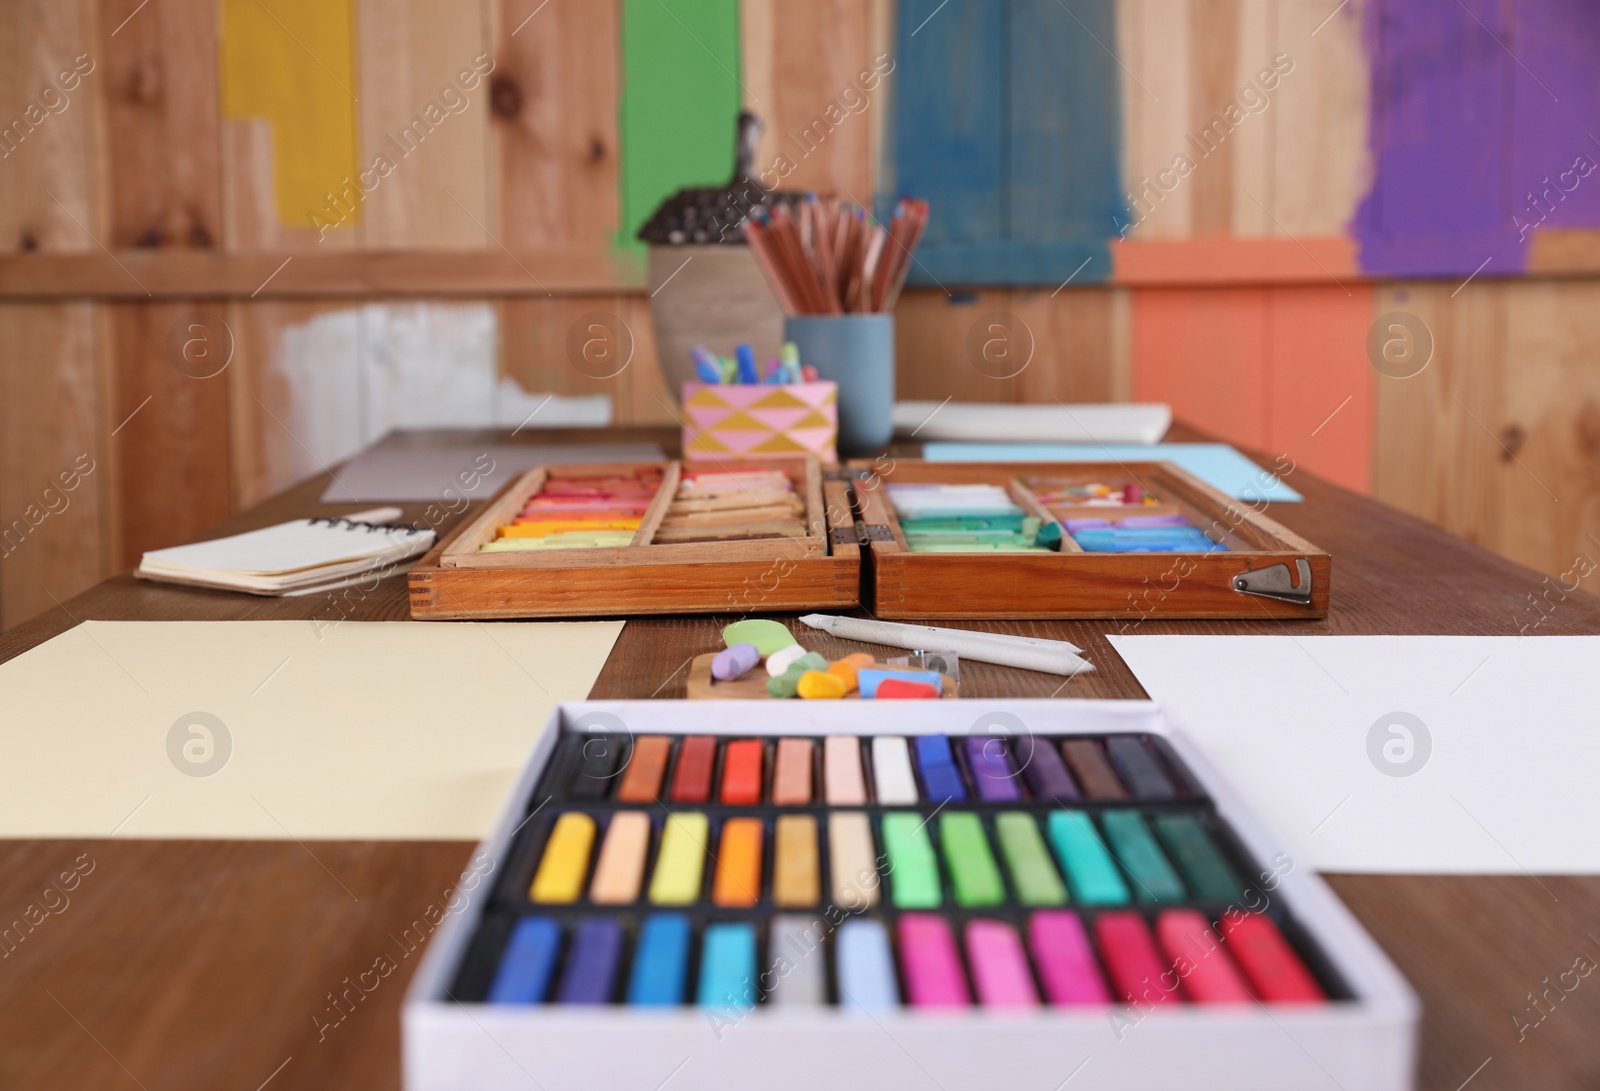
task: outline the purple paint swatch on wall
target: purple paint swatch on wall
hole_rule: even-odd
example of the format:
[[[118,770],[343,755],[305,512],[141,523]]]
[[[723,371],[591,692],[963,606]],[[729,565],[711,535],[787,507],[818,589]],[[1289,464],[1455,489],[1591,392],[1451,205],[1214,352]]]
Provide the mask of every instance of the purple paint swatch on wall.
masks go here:
[[[1366,8],[1365,40],[1372,73],[1370,139],[1375,179],[1351,225],[1364,271],[1408,275],[1504,274],[1525,269],[1528,243],[1535,231],[1600,225],[1600,6],[1589,0],[1462,0],[1377,0]]]

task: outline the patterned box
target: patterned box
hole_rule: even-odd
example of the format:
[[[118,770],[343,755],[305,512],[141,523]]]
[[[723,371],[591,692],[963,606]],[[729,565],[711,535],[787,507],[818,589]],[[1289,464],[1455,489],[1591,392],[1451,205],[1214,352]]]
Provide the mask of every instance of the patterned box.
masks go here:
[[[836,461],[837,415],[837,384],[821,381],[808,383],[773,385],[718,385],[686,382],[681,390],[684,410],[682,445],[684,458],[691,460],[732,457],[790,456],[807,453],[827,462]]]

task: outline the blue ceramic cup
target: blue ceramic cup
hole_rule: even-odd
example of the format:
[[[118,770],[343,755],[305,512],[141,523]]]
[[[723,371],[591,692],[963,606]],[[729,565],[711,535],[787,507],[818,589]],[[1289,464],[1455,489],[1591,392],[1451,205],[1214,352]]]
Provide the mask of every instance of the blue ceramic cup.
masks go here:
[[[796,315],[785,319],[785,339],[796,343],[802,363],[816,367],[819,377],[838,385],[838,446],[841,456],[867,456],[883,452],[893,435],[894,365],[895,361],[893,315],[882,314]]]

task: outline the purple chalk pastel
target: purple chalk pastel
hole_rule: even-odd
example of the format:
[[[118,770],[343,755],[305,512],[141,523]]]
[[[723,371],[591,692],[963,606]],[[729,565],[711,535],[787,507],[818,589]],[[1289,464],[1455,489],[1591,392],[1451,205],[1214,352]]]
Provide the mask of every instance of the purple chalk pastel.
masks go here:
[[[729,681],[737,679],[753,668],[760,660],[760,653],[753,643],[737,643],[718,653],[712,661],[711,672],[713,679],[717,681]]]
[[[1016,770],[1011,760],[1006,740],[997,736],[968,736],[965,742],[966,751],[979,797],[985,802],[1011,802],[1020,800],[1021,792]]]
[[[1049,739],[1037,739],[1032,736],[1016,738],[1012,743],[1014,759],[1019,766],[1035,800],[1046,801],[1074,801],[1082,798],[1057,749]]]

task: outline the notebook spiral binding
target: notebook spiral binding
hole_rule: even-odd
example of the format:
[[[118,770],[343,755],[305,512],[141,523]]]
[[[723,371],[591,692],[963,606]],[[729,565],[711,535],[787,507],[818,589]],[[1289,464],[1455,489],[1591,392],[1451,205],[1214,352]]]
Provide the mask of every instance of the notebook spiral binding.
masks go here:
[[[397,522],[371,523],[354,521],[341,517],[314,517],[309,520],[310,525],[324,524],[333,527],[340,527],[370,531],[379,530],[389,530],[409,532],[418,532],[428,529],[413,523]]]

